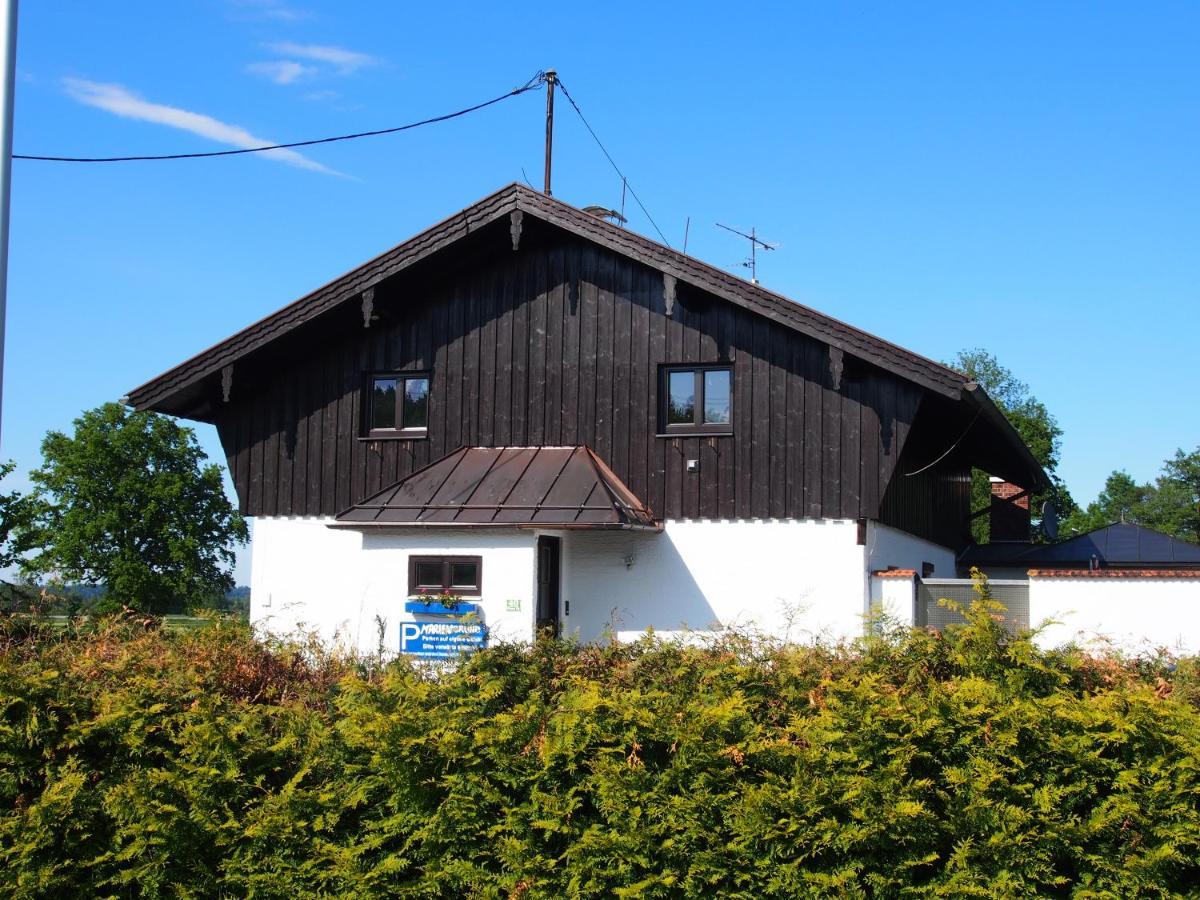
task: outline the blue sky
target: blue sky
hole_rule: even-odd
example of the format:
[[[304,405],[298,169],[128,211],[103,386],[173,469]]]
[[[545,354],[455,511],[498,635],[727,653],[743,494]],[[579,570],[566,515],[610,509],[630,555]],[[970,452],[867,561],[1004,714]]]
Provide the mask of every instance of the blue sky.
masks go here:
[[[45,1],[21,5],[16,152],[85,155],[203,151],[255,140],[287,141],[394,125],[473,104],[522,83],[539,68],[555,67],[671,242],[678,246],[690,216],[689,253],[736,271],[745,249],[713,222],[757,229],[782,247],[762,261],[763,284],[928,356],[946,360],[962,347],[985,346],[1032,386],[1065,428],[1062,473],[1077,500],[1091,500],[1115,467],[1147,480],[1176,448],[1200,446],[1198,335],[1200,331],[1200,6],[1191,3],[867,4],[422,4],[225,0],[86,4]],[[24,472],[38,463],[41,436],[132,387],[524,173],[540,186],[544,101],[530,93],[463,119],[400,135],[303,150],[301,156],[79,166],[15,162],[2,452]],[[554,194],[574,204],[620,205],[620,183],[569,108],[559,101]],[[630,227],[653,236],[651,224],[629,203]],[[215,432],[203,425],[202,443],[220,460]]]

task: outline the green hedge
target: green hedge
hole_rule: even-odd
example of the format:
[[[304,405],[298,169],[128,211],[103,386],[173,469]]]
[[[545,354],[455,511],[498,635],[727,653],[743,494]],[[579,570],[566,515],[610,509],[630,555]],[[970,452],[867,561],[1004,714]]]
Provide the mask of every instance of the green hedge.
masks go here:
[[[1200,877],[1200,717],[1194,665],[1039,653],[1026,638],[1009,639],[980,605],[967,628],[944,634],[894,632],[852,646],[773,648],[740,636],[692,649],[647,640],[637,645],[498,647],[479,653],[453,671],[435,674],[402,661],[381,667],[322,654],[316,647],[266,645],[232,621],[187,633],[168,633],[149,621],[122,620],[53,630],[19,618],[0,621],[0,895],[16,897],[304,897],[1031,896],[1129,897],[1197,894]]]

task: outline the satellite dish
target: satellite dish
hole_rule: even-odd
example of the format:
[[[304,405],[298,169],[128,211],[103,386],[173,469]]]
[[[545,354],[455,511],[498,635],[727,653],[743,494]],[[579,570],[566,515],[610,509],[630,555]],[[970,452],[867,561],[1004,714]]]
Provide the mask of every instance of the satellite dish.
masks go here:
[[[1058,515],[1056,509],[1051,501],[1045,501],[1042,506],[1041,523],[1041,528],[1048,539],[1052,541],[1058,537],[1059,529]]]

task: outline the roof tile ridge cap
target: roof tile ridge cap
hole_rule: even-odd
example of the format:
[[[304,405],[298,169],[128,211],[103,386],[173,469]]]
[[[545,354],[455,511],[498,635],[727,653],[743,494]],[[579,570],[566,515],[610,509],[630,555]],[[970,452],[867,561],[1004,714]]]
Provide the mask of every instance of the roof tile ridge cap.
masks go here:
[[[904,347],[889,340],[787,296],[757,284],[752,284],[705,261],[662,244],[652,238],[606,222],[556,198],[548,197],[549,201],[579,217],[593,232],[610,234],[630,244],[642,243],[653,249],[657,255],[678,257],[701,270],[715,281],[771,299],[785,309],[814,317],[820,325],[832,326],[832,330],[841,330],[847,338],[863,338],[880,343],[914,363],[935,367],[959,385],[965,380],[963,374],[945,364]]]
[[[454,213],[337,276],[279,308],[247,324],[234,334],[207,347],[129,392],[131,399],[150,385],[162,381],[164,388],[171,386],[169,379],[178,379],[183,369],[198,364],[206,357],[222,349],[231,350],[242,345],[253,337],[251,332],[266,325],[288,323],[294,315],[325,293],[336,293],[333,288],[340,283],[366,274],[366,269],[381,265],[384,260],[431,239],[439,228],[450,228],[459,221],[470,211],[498,202],[503,206],[516,196],[504,197],[505,193],[511,189],[511,184]],[[316,313],[325,312],[340,300]],[[349,289],[348,294],[358,293]]]

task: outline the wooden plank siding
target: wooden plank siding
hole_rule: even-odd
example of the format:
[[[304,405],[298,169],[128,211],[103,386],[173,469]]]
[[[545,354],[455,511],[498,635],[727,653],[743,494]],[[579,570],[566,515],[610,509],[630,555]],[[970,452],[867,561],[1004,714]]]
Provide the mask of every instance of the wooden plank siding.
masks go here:
[[[859,360],[834,389],[827,344],[682,282],[670,318],[665,313],[662,272],[576,236],[548,229],[525,237],[518,252],[504,245],[474,250],[467,260],[382,282],[375,296],[376,321],[334,329],[300,349],[281,350],[254,372],[239,372],[232,402],[217,405],[215,415],[242,510],[249,515],[333,515],[461,446],[588,445],[661,518],[878,518],[882,505],[930,506],[940,494],[914,500],[915,482],[884,498],[922,396],[921,386]],[[732,362],[733,434],[713,437],[658,436],[661,364]],[[368,440],[359,436],[368,374],[377,370],[430,372],[429,433],[420,440]],[[686,472],[688,459],[699,459],[699,472]]]

